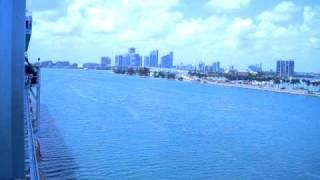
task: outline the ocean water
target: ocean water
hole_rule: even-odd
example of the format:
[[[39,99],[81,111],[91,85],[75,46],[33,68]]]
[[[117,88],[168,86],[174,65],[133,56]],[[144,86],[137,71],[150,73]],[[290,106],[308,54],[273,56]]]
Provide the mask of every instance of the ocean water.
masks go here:
[[[112,74],[106,71],[61,70],[46,69],[42,70],[41,121],[40,138],[43,159],[41,163],[41,169],[48,179],[205,179],[229,179],[236,180],[265,179],[312,180],[320,179],[320,98],[224,87],[195,83],[189,83],[158,79],[125,76]]]

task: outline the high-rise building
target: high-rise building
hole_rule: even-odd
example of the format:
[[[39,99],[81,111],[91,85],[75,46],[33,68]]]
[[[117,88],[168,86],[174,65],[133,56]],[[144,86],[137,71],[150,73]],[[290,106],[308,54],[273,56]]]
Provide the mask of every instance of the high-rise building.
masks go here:
[[[149,56],[145,56],[144,59],[144,67],[150,67],[150,57]]]
[[[205,72],[206,66],[204,62],[200,62],[198,66],[198,71],[203,72]]]
[[[131,54],[129,55],[130,65],[128,66],[133,67],[142,67],[142,58],[139,54],[133,53],[135,54]]]
[[[115,66],[120,67],[142,67],[142,57],[138,54],[136,52],[135,48],[129,48],[129,52],[127,54],[121,55],[117,55],[115,59]]]
[[[129,54],[135,54],[136,49],[132,47],[133,48],[129,48]]]
[[[204,72],[208,73],[209,72],[213,72],[212,67],[213,66],[207,65],[206,64]]]
[[[118,67],[124,67],[124,57],[121,55],[116,55],[115,60],[115,66]]]
[[[129,67],[130,65],[130,55],[128,54],[124,54],[123,56],[122,54],[123,60],[123,67]]]
[[[214,62],[212,65],[212,71],[215,72],[220,72],[221,71],[220,66],[220,62],[218,61],[219,62]]]
[[[277,75],[283,77],[292,77],[294,74],[294,62],[293,60],[283,61],[285,60],[281,60],[277,61]]]
[[[295,62],[293,60],[289,60],[291,61],[288,61],[288,67],[287,65],[288,69],[288,74],[289,76],[293,76],[295,71],[294,70]]]
[[[108,57],[101,57],[101,66],[102,68],[106,68],[111,66],[111,59]]]
[[[170,54],[161,57],[161,68],[173,68],[173,52],[168,53]]]
[[[159,50],[153,50],[152,52],[151,50],[150,57],[150,67],[158,67],[159,52]]]

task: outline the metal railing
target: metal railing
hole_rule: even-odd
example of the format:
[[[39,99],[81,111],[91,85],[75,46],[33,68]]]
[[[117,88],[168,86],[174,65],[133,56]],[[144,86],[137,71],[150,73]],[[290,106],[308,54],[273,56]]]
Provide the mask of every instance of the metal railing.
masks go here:
[[[27,149],[26,155],[28,158],[28,163],[26,179],[35,180],[39,180],[41,179],[38,162],[40,158],[40,146],[38,142],[38,138],[40,117],[40,68],[36,67],[35,69],[37,73],[37,77],[32,77],[32,75],[26,75],[25,101],[25,123],[27,132],[26,136],[27,144]],[[36,114],[34,114],[34,103],[36,108]],[[35,94],[33,89],[38,90]]]
[[[36,144],[34,131],[33,126],[31,121],[32,118],[30,112],[25,112],[28,113],[26,116],[27,133],[28,137],[27,136],[28,142],[28,152],[29,168],[29,172],[30,172],[29,176],[31,180],[38,180],[40,179],[40,175],[39,171],[38,162],[36,156]],[[26,89],[25,97],[26,111],[30,110],[30,105],[29,98],[30,96]]]

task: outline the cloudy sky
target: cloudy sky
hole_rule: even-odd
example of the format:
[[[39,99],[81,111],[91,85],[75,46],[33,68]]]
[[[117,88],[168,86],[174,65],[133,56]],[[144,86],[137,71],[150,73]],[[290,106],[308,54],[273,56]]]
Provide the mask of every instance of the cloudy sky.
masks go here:
[[[32,12],[34,20],[33,35],[30,50],[30,58],[40,57],[44,60],[68,60],[72,62],[98,62],[101,56],[109,56],[114,58],[115,54],[125,53],[128,47],[136,47],[140,54],[145,55],[154,49],[160,49],[160,56],[174,50],[175,56],[174,63],[194,64],[204,60],[208,64],[219,60],[223,66],[235,65],[237,68],[244,69],[250,64],[262,63],[265,70],[275,69],[275,63],[277,59],[295,59],[297,71],[307,71],[320,72],[320,0],[294,0],[290,1],[276,0],[145,0],[28,0],[28,9]]]

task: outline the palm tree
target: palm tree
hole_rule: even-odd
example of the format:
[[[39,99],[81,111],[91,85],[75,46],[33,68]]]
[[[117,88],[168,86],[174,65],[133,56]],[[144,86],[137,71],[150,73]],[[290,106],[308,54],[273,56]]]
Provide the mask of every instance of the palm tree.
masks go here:
[[[296,84],[300,84],[301,83],[300,79],[291,79],[290,83],[293,85],[293,89],[294,88]]]
[[[278,89],[281,83],[281,80],[278,78],[277,78],[273,80],[274,84],[276,84],[278,87]]]
[[[131,75],[135,74],[135,70],[133,68],[129,68],[127,71],[128,74]]]

